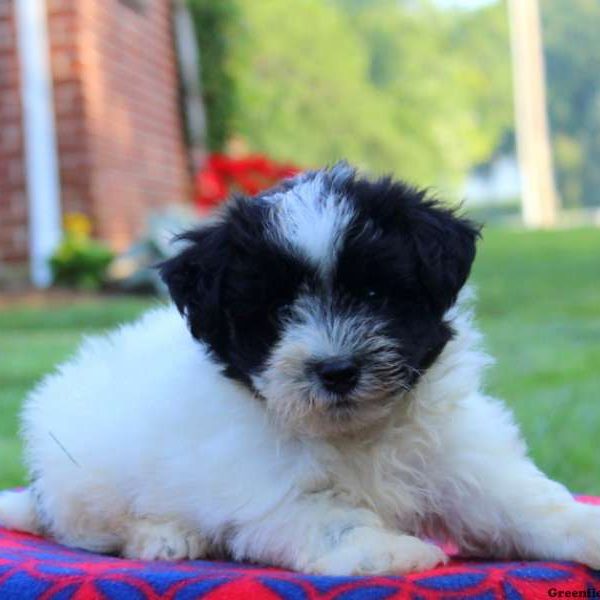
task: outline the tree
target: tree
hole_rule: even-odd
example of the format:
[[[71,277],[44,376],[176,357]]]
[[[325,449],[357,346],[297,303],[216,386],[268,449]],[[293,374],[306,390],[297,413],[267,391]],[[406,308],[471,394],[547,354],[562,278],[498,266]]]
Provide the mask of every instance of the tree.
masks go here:
[[[219,69],[225,69],[233,88],[224,96],[225,86],[207,101],[208,120],[218,132],[233,131],[242,135],[252,150],[304,166],[315,166],[346,158],[375,172],[393,172],[419,183],[456,189],[470,167],[488,158],[511,123],[512,113],[507,22],[503,3],[473,11],[441,10],[426,0],[300,0],[292,5],[282,0],[243,1],[227,0],[234,8],[235,23],[229,25],[225,55],[218,54]],[[223,126],[214,124],[221,106],[230,107],[231,119]],[[191,4],[210,6],[216,4],[208,0],[190,0]],[[222,145],[222,134],[212,137]],[[203,66],[210,58],[204,50]]]
[[[193,21],[199,50],[201,91],[205,110],[208,116],[207,125],[207,139],[208,149],[212,151],[222,151],[227,140],[233,133],[231,123],[234,114],[235,98],[235,85],[228,63],[237,23],[235,0],[188,0],[188,5]]]
[[[278,0],[265,0],[258,3],[241,3],[243,35],[238,41],[233,57],[234,70],[239,102],[236,113],[236,130],[245,137],[253,148],[278,158],[309,166],[330,162],[344,156],[365,165],[370,155],[388,158],[392,152],[396,137],[385,117],[390,111],[389,100],[365,83],[367,56],[360,40],[348,26],[334,6],[321,0],[303,0],[295,4],[291,13],[289,3]]]
[[[353,25],[362,35],[370,57],[370,78],[372,83],[394,101],[393,125],[408,147],[404,159],[410,173],[418,162],[423,166],[415,171],[425,179],[446,186],[459,183],[472,165],[487,160],[512,122],[512,107],[510,77],[510,56],[506,7],[502,2],[476,11],[440,10],[428,2],[381,0],[339,0],[339,4],[352,15]]]
[[[595,0],[571,0],[567,3],[542,0],[541,4],[546,58],[550,116],[559,185],[566,206],[595,205],[600,204],[600,171],[597,166],[600,162],[600,70],[597,65],[600,54],[600,4]]]

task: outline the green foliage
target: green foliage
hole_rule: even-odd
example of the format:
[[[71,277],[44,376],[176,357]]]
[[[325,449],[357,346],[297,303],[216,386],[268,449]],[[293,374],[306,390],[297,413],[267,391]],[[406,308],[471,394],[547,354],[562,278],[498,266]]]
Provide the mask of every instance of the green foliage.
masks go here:
[[[207,139],[208,149],[212,151],[222,151],[226,142],[232,134],[232,122],[235,100],[235,87],[228,63],[230,51],[237,23],[237,12],[234,0],[188,0],[188,4],[193,21],[198,43],[201,64],[200,71],[203,101],[208,116],[207,129]]]
[[[596,0],[572,0],[565,2],[543,0],[541,4],[544,29],[544,38],[549,94],[549,106],[559,187],[566,206],[600,204],[600,113],[600,70],[597,65],[600,54],[600,3]]]
[[[502,133],[510,126],[512,106],[506,9],[502,2],[474,11],[441,10],[426,0],[301,0],[292,4],[279,0],[248,2],[241,0],[188,0],[195,20],[201,55],[204,95],[208,118],[210,150],[220,150],[231,133],[241,134],[251,150],[304,166],[315,166],[345,158],[376,172],[391,171],[419,182],[454,187],[473,164],[487,160],[499,142]]]
[[[367,57],[355,36],[334,6],[321,0],[305,0],[295,4],[291,15],[289,4],[278,0],[266,0],[259,3],[243,3],[244,36],[235,48],[234,65],[241,104],[236,112],[236,128],[249,142],[252,148],[278,159],[289,160],[308,166],[329,162],[343,156],[359,161],[368,151],[389,152],[393,138],[385,121],[376,117],[387,112],[387,100],[366,85]]]
[[[414,173],[419,180],[445,185],[456,183],[473,164],[485,161],[499,143],[512,118],[508,29],[505,6],[500,3],[475,11],[441,11],[428,2],[405,2],[407,8],[391,0],[374,0],[355,4],[351,21],[369,49],[371,82],[393,101],[392,123],[398,133],[397,149],[405,148],[404,156],[399,157],[400,172],[408,176]],[[348,6],[344,0],[338,0],[341,6]]]
[[[82,289],[94,290],[101,287],[105,280],[107,270],[114,257],[113,252],[103,244],[77,232],[67,231],[61,243],[51,258],[50,263],[53,275],[53,284]]]

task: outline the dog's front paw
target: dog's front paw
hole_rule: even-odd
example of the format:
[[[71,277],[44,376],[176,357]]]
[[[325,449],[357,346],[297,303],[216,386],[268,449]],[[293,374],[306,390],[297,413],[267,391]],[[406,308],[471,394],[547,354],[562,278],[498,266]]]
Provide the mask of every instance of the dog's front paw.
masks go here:
[[[404,574],[427,570],[447,562],[448,558],[438,546],[423,541],[413,536],[394,534],[384,530],[364,527],[359,527],[345,534],[336,547],[309,565],[306,570],[311,573],[327,575],[369,575]]]
[[[121,554],[126,558],[144,560],[167,560],[196,559],[207,556],[209,543],[199,533],[185,528],[176,523],[167,521],[157,521],[149,519],[141,519],[129,524],[125,543]]]

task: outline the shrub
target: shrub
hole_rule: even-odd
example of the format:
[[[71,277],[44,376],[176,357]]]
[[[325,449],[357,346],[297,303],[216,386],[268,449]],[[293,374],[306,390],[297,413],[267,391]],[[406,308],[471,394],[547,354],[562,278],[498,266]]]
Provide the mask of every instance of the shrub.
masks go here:
[[[114,257],[113,252],[105,245],[91,238],[91,224],[87,216],[77,213],[70,213],[65,218],[65,231],[63,239],[51,258],[50,263],[55,284],[73,288],[93,290],[100,288],[105,280],[107,270]]]
[[[232,30],[237,22],[237,12],[234,0],[188,0],[188,6],[193,20],[200,57],[200,72],[203,102],[207,115],[207,144],[210,151],[221,151],[232,133],[232,123],[235,101],[235,83],[230,71],[229,63],[231,51],[230,47],[234,34]]]

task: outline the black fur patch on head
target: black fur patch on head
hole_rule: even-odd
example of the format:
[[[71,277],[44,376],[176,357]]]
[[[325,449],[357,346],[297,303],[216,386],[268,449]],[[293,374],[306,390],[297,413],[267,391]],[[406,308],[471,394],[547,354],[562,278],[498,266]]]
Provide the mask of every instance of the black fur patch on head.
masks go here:
[[[479,228],[468,220],[460,217],[451,209],[428,197],[426,192],[386,177],[375,181],[351,176],[339,186],[340,192],[352,200],[358,210],[353,229],[362,233],[358,238],[350,231],[349,244],[367,254],[369,245],[377,246],[384,263],[394,263],[396,270],[402,271],[400,279],[413,293],[422,295],[436,312],[442,313],[454,304],[460,290],[468,278],[475,255]],[[365,222],[369,223],[373,241],[369,243],[364,227]]]
[[[280,332],[280,324],[285,315],[285,308],[293,301],[300,283],[311,274],[311,270],[300,258],[277,248],[266,232],[267,206],[253,199],[239,197],[230,202],[221,218],[214,223],[177,237],[191,244],[178,255],[159,266],[161,275],[177,307],[187,319],[192,335],[205,343],[218,360],[223,364],[227,375],[249,384],[249,377],[266,359]]]
[[[434,362],[452,336],[452,331],[443,318],[444,313],[455,303],[457,296],[467,279],[474,259],[479,228],[450,209],[427,197],[426,192],[388,178],[373,181],[357,177],[353,174],[339,185],[339,191],[352,201],[357,211],[338,261],[337,276],[338,286],[352,286],[354,294],[367,294],[388,323],[388,333],[402,344],[405,360],[409,370],[408,378],[411,383]]]
[[[468,276],[474,259],[478,228],[435,200],[429,199],[425,192],[387,178],[374,181],[359,177],[348,165],[329,170],[306,173],[254,198],[239,197],[229,202],[219,220],[180,237],[191,244],[178,255],[160,265],[161,274],[178,308],[186,317],[193,336],[204,342],[224,367],[226,374],[251,386],[251,375],[261,371],[280,337],[288,316],[287,311],[301,290],[319,302],[358,314],[369,314],[386,324],[386,336],[398,341],[408,372],[404,374],[404,382],[414,383],[421,372],[432,364],[451,337],[451,329],[443,320],[444,312],[453,305]],[[275,194],[296,193],[293,187],[312,178],[321,178],[323,197],[315,200],[323,201],[332,195],[350,207],[353,217],[345,231],[338,232],[342,240],[328,283],[321,280],[323,275],[308,258],[278,242],[273,234],[272,206],[267,198]]]

